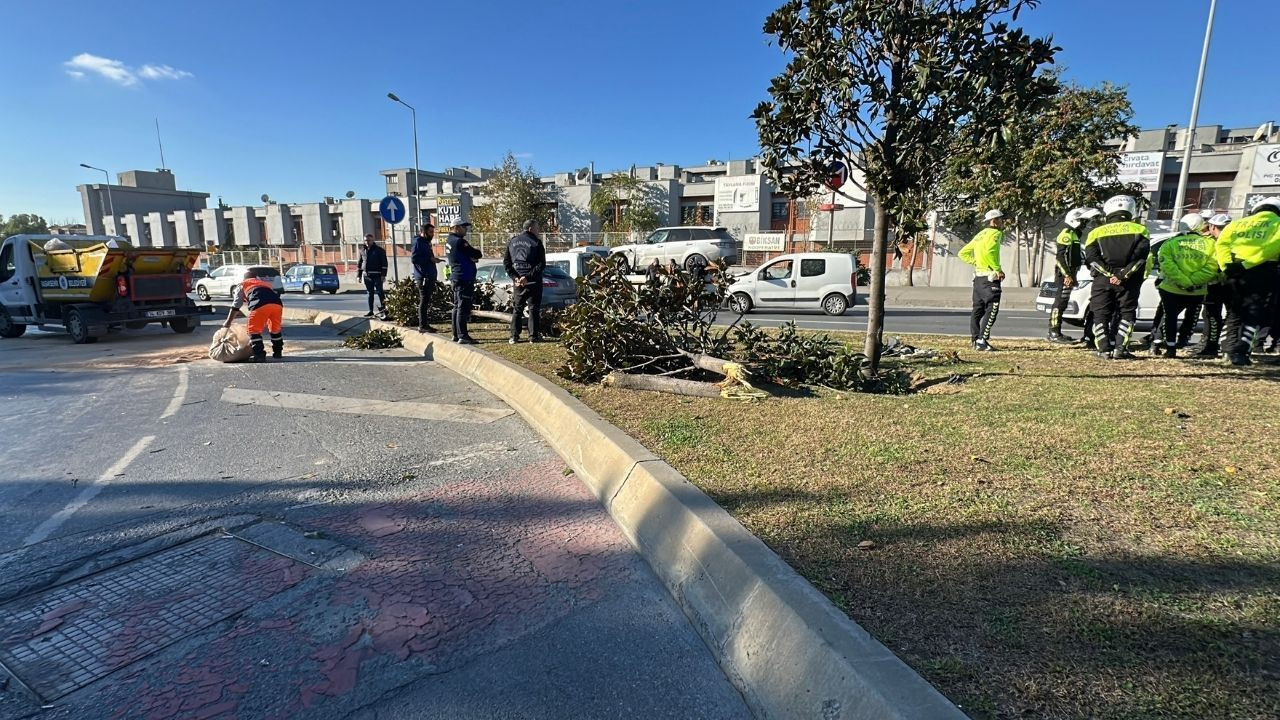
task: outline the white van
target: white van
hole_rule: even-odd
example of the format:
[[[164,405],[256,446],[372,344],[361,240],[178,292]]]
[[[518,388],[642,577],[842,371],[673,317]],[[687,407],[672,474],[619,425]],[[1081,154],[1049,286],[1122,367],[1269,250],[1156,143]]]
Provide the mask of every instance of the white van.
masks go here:
[[[754,308],[767,309],[822,309],[827,315],[840,316],[856,301],[856,267],[853,255],[843,253],[796,253],[777,257],[762,265],[750,274],[739,278],[729,288],[731,309],[743,315]]]
[[[547,253],[545,258],[547,267],[558,267],[574,279],[587,275],[591,260],[595,258],[607,258],[609,254],[609,248],[602,246],[580,246],[564,252]]]

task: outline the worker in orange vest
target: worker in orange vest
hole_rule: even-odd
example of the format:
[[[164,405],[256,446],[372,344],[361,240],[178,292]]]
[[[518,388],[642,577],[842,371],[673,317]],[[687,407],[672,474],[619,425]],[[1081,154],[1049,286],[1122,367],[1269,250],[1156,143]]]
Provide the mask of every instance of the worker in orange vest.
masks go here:
[[[247,305],[248,311],[248,320],[247,327],[250,338],[253,362],[262,362],[267,358],[262,334],[265,329],[270,332],[272,347],[272,357],[278,359],[282,357],[283,344],[282,319],[283,304],[279,293],[275,288],[271,281],[259,277],[256,269],[250,268],[245,271],[243,282],[238,286],[234,302],[223,327],[230,327],[234,319],[241,314],[241,308]]]

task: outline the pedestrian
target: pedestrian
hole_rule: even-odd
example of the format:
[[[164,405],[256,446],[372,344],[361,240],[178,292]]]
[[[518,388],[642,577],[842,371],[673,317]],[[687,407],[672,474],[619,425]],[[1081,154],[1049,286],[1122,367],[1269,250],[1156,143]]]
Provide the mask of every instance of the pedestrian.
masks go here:
[[[1216,246],[1217,259],[1225,277],[1227,297],[1227,319],[1225,325],[1224,349],[1231,364],[1238,366],[1250,365],[1254,343],[1265,335],[1264,330],[1270,319],[1271,303],[1277,277],[1277,266],[1280,262],[1280,195],[1257,200],[1249,215],[1228,225],[1221,233]]]
[[[1179,344],[1179,318],[1184,314],[1193,324],[1209,285],[1219,278],[1219,270],[1214,251],[1215,239],[1198,231],[1204,226],[1204,220],[1199,214],[1189,214],[1178,223],[1182,232],[1163,241],[1157,248],[1160,273],[1157,285],[1164,311],[1162,336],[1164,347],[1153,345],[1152,352],[1158,356],[1162,353],[1166,358],[1176,358]]]
[[[1050,342],[1070,344],[1076,341],[1061,332],[1062,324],[1062,314],[1067,309],[1070,296],[1076,285],[1076,277],[1083,263],[1081,234],[1090,221],[1101,214],[1096,208],[1077,208],[1068,212],[1065,221],[1066,226],[1057,236],[1056,249],[1055,279],[1059,285],[1050,316],[1050,326],[1047,338]]]
[[[519,343],[524,313],[527,307],[529,315],[529,329],[530,341],[535,343],[542,342],[540,331],[540,317],[543,287],[542,283],[545,266],[545,250],[540,235],[540,229],[536,220],[528,220],[523,225],[523,232],[510,240],[504,254],[503,266],[513,283],[513,302],[510,344]]]
[[[378,246],[372,234],[367,234],[365,238],[365,244],[361,251],[357,269],[357,282],[363,280],[368,296],[368,311],[364,317],[370,318],[375,316],[374,303],[376,294],[378,301],[378,315],[385,315],[385,279],[388,268],[387,256],[385,250]]]
[[[233,305],[222,327],[229,328],[236,317],[242,314],[241,309],[247,305],[248,311],[247,327],[252,351],[251,362],[262,362],[267,358],[262,334],[265,329],[270,333],[272,345],[272,357],[279,360],[282,356],[283,344],[282,314],[283,308],[282,299],[270,281],[259,278],[257,269],[251,267],[245,271],[242,282],[237,286]]]
[[[432,245],[435,231],[434,224],[422,224],[411,246],[411,260],[413,267],[413,276],[419,292],[418,332],[437,332],[428,322],[430,305],[437,281],[436,264],[442,261],[435,257]]]
[[[1208,286],[1202,306],[1201,316],[1203,327],[1200,341],[1189,352],[1191,357],[1200,358],[1217,358],[1220,353],[1220,340],[1223,328],[1223,312],[1226,300],[1226,289],[1221,272],[1216,279]],[[1215,240],[1215,259],[1216,257],[1216,242],[1223,230],[1232,222],[1229,215],[1219,213],[1214,215],[1208,220],[1205,231],[1207,235]]]
[[[449,268],[449,280],[453,289],[452,332],[454,341],[460,344],[476,344],[475,340],[470,336],[467,325],[473,305],[477,270],[476,262],[482,255],[481,251],[471,246],[465,238],[472,224],[460,220],[455,222],[446,241],[446,255]]]
[[[1146,227],[1136,221],[1137,203],[1131,196],[1119,195],[1107,200],[1102,209],[1106,222],[1090,232],[1085,241],[1085,262],[1092,272],[1090,307],[1093,318],[1096,353],[1099,357],[1116,360],[1134,358],[1127,348],[1135,324],[1140,291],[1143,281],[1143,272],[1150,249],[1150,238]],[[1119,315],[1118,325],[1112,322]]]
[[[1167,341],[1173,339],[1175,348],[1181,349],[1188,346],[1197,322],[1203,297],[1199,297],[1195,308],[1187,308],[1174,336],[1170,338],[1165,332],[1165,320],[1167,309],[1162,292],[1152,322],[1152,329],[1145,339],[1145,346],[1149,348],[1154,356],[1160,356],[1164,351]],[[1160,249],[1168,240],[1183,234],[1189,234],[1209,237],[1202,232],[1207,224],[1202,212],[1185,214],[1174,226],[1175,235],[1152,241],[1146,265],[1145,277],[1153,277],[1157,289],[1165,276],[1162,267],[1163,257],[1160,253]]]
[[[994,350],[989,341],[991,333],[999,313],[1002,283],[1005,276],[1001,268],[1001,248],[1004,238],[1003,227],[1005,223],[1005,217],[1001,210],[992,209],[983,216],[987,226],[959,251],[959,259],[975,267],[975,277],[973,281],[971,328],[971,340],[975,350],[985,352]]]

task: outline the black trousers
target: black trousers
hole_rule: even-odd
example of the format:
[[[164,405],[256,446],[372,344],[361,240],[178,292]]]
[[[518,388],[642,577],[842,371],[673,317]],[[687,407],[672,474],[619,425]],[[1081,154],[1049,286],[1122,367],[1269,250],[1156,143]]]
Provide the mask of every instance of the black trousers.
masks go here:
[[[1180,317],[1182,329],[1189,324],[1194,327],[1203,296],[1184,295],[1161,289],[1159,291],[1163,313],[1163,317],[1157,319],[1153,335],[1159,327],[1160,334],[1153,338],[1153,344],[1162,341],[1168,347],[1175,347],[1191,334],[1189,330],[1184,337],[1180,329]]]
[[[435,287],[436,282],[434,278],[418,278],[416,281],[418,286],[419,296],[419,320],[418,325],[420,328],[429,325],[429,311]]]
[[[1055,271],[1055,278],[1058,284],[1058,288],[1052,308],[1050,316],[1050,332],[1061,334],[1062,315],[1068,307],[1070,295],[1075,288],[1074,284],[1069,287],[1064,285],[1065,276],[1059,271]]]
[[[1186,345],[1194,331],[1199,316],[1200,304],[1203,300],[1203,296],[1193,296],[1197,302],[1191,306],[1178,305],[1185,313],[1180,324],[1174,324],[1175,333],[1169,334],[1167,327],[1166,319],[1168,311],[1165,299],[1166,291],[1159,291],[1161,299],[1153,319],[1152,331],[1150,336],[1153,344],[1167,343],[1169,339],[1173,338],[1177,346]],[[1191,296],[1179,296],[1175,293],[1168,293],[1180,297],[1193,297]]]
[[[540,314],[542,299],[543,287],[540,279],[530,279],[524,286],[513,286],[513,302],[511,332],[511,337],[516,339],[520,338],[525,308],[529,310],[529,333],[531,338],[540,338]]]
[[[1224,329],[1223,348],[1227,353],[1248,355],[1252,350],[1255,341],[1265,335],[1264,331],[1270,323],[1272,298],[1275,291],[1277,264],[1271,261],[1228,276],[1225,280],[1227,317]]]
[[[971,341],[988,341],[998,315],[1002,291],[1000,282],[991,280],[984,276],[974,278],[972,301],[973,306],[971,318]]]
[[[1223,314],[1226,298],[1226,290],[1225,285],[1218,283],[1209,286],[1202,306],[1201,317],[1203,321],[1204,327],[1199,346],[1199,352],[1210,354],[1216,354],[1219,349],[1219,344],[1223,328]]]
[[[374,299],[376,294],[378,300],[378,305],[379,309],[385,308],[385,290],[384,286],[385,276],[380,273],[373,274],[364,273],[364,282],[368,296],[368,310],[371,314],[374,310]]]
[[[452,330],[454,339],[467,338],[469,334],[467,326],[473,306],[475,283],[473,279],[468,281],[454,281],[453,288]]]
[[[1140,290],[1143,280],[1142,276],[1136,276],[1113,286],[1106,276],[1097,276],[1091,285],[1090,308],[1093,318],[1095,345],[1098,350],[1104,352],[1117,348],[1126,349],[1135,324]],[[1119,323],[1114,321],[1118,315]]]

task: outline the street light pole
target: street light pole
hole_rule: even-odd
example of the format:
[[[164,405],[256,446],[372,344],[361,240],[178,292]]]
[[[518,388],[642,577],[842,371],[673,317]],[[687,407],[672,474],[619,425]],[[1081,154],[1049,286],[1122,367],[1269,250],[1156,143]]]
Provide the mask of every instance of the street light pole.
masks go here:
[[[1186,139],[1178,185],[1173,207],[1173,220],[1176,222],[1182,212],[1185,199],[1189,176],[1190,163],[1198,118],[1198,114],[1207,62],[1216,8],[1216,0],[1210,0],[1209,14],[1199,67],[1189,126]]]
[[[80,166],[87,169],[103,172],[107,181],[106,186],[109,206],[113,223],[118,222],[115,214],[113,200],[111,192],[110,177],[109,173],[104,169],[81,163]],[[104,225],[104,232],[105,230],[105,223]]]
[[[422,223],[420,203],[420,191],[418,171],[419,163],[419,154],[416,121],[416,109],[402,100],[393,93],[389,92],[387,97],[411,110],[412,129],[414,152],[413,179],[414,189],[410,201],[409,211],[415,226]]]

